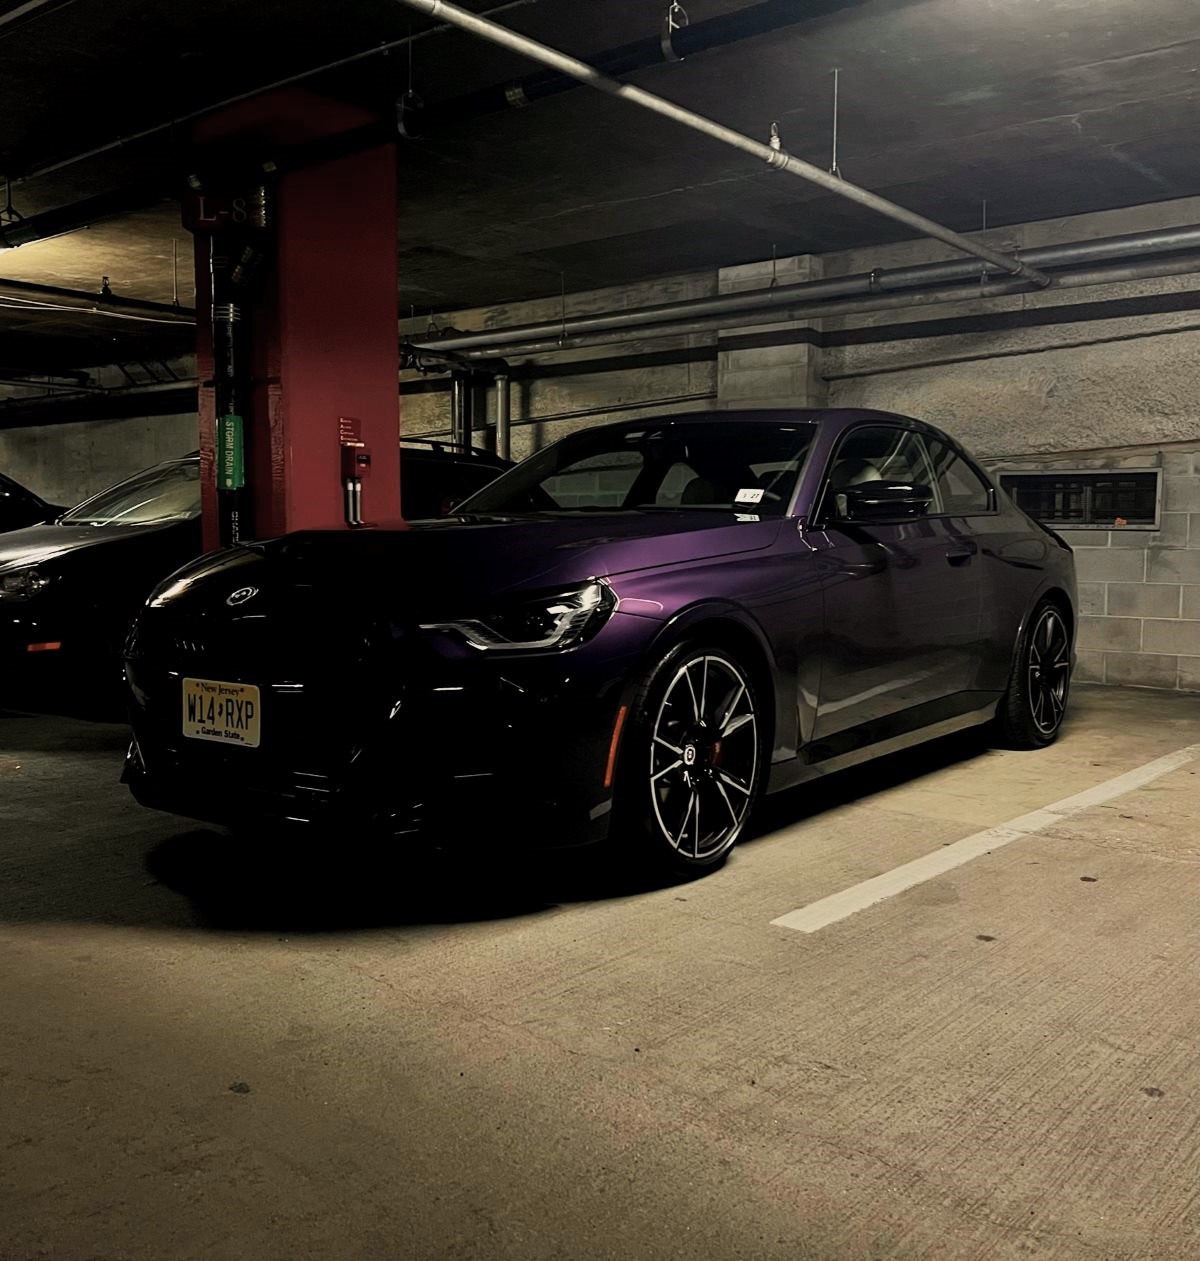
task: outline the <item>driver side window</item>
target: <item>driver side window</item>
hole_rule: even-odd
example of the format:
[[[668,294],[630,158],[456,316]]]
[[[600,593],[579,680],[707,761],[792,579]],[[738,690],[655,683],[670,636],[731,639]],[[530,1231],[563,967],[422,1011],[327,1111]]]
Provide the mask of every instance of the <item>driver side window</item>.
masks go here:
[[[842,440],[832,461],[822,501],[821,516],[836,520],[844,520],[848,517],[847,489],[878,481],[926,486],[933,492],[934,502],[929,506],[932,512],[941,511],[937,499],[937,482],[924,438],[920,433],[897,426],[880,424],[854,429]]]

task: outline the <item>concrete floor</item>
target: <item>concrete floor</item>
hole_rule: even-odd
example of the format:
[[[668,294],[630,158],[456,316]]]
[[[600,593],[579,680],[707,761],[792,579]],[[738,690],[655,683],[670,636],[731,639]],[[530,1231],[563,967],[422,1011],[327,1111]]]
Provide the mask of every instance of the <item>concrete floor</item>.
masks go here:
[[[137,809],[116,780],[124,736],[119,728],[7,715],[0,726],[0,1258],[156,1258],[757,1258],[900,1261],[910,1258],[1200,1258],[1200,828],[1200,760],[812,934],[771,926],[772,918],[1200,740],[1200,698],[1078,688],[1065,738],[1044,753],[998,753],[961,737],[768,803],[759,831],[720,872],[693,884],[633,889],[579,858],[477,880],[453,863],[413,870],[378,857],[238,852],[221,834]]]

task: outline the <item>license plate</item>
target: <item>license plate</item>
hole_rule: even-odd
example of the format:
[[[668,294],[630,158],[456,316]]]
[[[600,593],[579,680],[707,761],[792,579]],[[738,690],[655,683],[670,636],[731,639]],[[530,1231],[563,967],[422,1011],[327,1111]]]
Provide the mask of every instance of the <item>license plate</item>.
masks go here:
[[[253,748],[259,747],[261,714],[258,686],[201,679],[184,678],[182,694],[182,732],[185,737]]]

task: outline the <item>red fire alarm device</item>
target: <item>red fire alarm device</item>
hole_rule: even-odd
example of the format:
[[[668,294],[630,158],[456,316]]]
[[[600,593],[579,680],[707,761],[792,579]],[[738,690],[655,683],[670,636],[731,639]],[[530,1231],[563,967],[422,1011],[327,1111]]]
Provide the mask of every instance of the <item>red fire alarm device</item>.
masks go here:
[[[363,526],[363,480],[370,474],[371,460],[370,450],[362,440],[361,422],[355,418],[339,417],[339,439],[345,518],[347,525],[354,527]]]

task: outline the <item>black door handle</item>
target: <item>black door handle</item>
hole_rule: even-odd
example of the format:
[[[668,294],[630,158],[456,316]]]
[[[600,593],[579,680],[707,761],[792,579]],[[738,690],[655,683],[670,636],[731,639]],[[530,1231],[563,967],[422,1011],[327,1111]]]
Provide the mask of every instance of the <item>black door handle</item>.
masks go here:
[[[978,550],[978,546],[972,541],[964,541],[948,549],[946,553],[946,558],[949,564],[959,566],[969,563]]]

